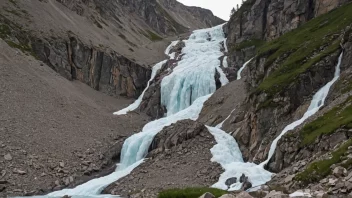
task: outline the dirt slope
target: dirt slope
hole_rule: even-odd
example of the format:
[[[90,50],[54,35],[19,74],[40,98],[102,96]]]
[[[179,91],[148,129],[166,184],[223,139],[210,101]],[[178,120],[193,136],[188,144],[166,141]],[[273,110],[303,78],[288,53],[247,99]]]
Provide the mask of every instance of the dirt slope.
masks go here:
[[[20,51],[9,47],[4,41],[0,40],[0,76],[0,164],[0,196],[22,194],[36,190],[45,190],[65,184],[65,180],[70,179],[69,183],[73,183],[84,173],[90,175],[94,174],[94,170],[101,170],[108,162],[100,156],[121,136],[126,136],[140,128],[147,120],[146,116],[134,114],[118,118],[112,115],[113,111],[120,109],[132,101],[125,99],[116,99],[102,94],[79,82],[71,82],[60,76],[47,66],[29,56],[24,55]],[[60,182],[54,185],[55,181]]]

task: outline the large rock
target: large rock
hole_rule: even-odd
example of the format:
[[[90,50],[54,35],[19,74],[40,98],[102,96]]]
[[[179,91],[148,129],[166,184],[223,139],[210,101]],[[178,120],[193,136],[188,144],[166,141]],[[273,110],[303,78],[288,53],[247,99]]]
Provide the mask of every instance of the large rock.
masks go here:
[[[238,194],[239,195],[233,196],[233,197],[240,198],[253,198],[248,192],[244,191]],[[229,197],[229,198],[233,198],[231,197]]]
[[[289,198],[289,195],[283,193],[283,192],[276,191],[272,191],[268,193],[265,197],[266,198]]]
[[[200,198],[214,198],[216,197],[212,194],[208,192],[199,197]]]
[[[237,197],[233,195],[229,194],[224,194],[226,195],[222,195],[221,197],[218,198],[235,198]],[[238,198],[240,196],[238,195],[237,195]],[[243,198],[244,198],[244,197],[243,196]]]
[[[235,177],[231,177],[233,178],[230,178],[225,181],[225,185],[229,186],[228,187],[229,189],[231,185],[235,183],[237,183],[237,178]]]
[[[339,166],[335,168],[334,167],[333,172],[334,176],[339,177],[337,178],[347,176],[347,170],[343,167]]]

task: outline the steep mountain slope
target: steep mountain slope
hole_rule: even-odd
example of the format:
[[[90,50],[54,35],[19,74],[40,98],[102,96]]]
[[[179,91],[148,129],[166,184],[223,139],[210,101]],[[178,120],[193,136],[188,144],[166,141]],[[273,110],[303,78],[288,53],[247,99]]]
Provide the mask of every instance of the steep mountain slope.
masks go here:
[[[114,146],[118,140],[122,140],[124,136],[129,136],[149,120],[147,116],[134,114],[128,117],[118,118],[111,114],[116,108],[120,108],[132,101],[125,99],[116,99],[94,90],[79,81],[71,82],[56,73],[46,65],[30,56],[26,56],[20,50],[12,48],[0,39],[1,52],[0,57],[0,82],[1,86],[0,93],[0,156],[0,197],[40,194],[69,185],[74,185],[114,168],[113,154]]]
[[[102,1],[94,0],[78,1],[35,1],[34,6],[23,2],[11,1],[3,3],[6,14],[0,18],[2,22],[0,36],[10,45],[38,58],[69,79],[78,79],[95,89],[114,95],[133,97],[139,96],[149,79],[151,71],[145,64],[160,61],[165,53],[169,58],[159,65],[142,96],[137,110],[116,118],[120,123],[129,121],[129,117],[136,119],[136,126],[126,126],[126,137],[122,137],[109,149],[103,146],[96,149],[106,154],[102,163],[93,155],[94,164],[104,165],[119,161],[120,165],[116,172],[116,179],[102,179],[81,185],[76,188],[59,191],[57,195],[98,195],[105,186],[104,193],[136,197],[156,197],[158,192],[165,189],[216,185],[224,190],[247,190],[262,185],[253,195],[259,197],[285,197],[299,189],[305,189],[314,197],[330,196],[345,197],[352,195],[351,97],[352,93],[351,79],[352,45],[352,4],[350,0],[314,0],[304,1],[282,0],[247,0],[234,14],[226,25],[193,32],[189,38],[185,39],[188,30],[220,23],[209,11],[183,5],[171,0],[160,0]],[[50,181],[60,177],[51,190],[77,186],[70,183],[70,174],[63,171],[59,162],[58,175],[54,174]],[[35,5],[47,8],[39,13],[48,17],[44,25],[39,23],[40,15],[20,9],[34,10]],[[6,173],[14,167],[13,174],[24,175],[20,168],[11,165],[6,154]],[[78,177],[86,172],[99,171],[92,164],[77,171]],[[140,123],[144,122],[144,113],[154,119],[140,130]],[[167,40],[162,37],[175,36],[174,41],[165,51]],[[174,196],[193,190],[188,190],[167,191]],[[55,29],[49,21],[56,20],[56,13],[63,21],[58,21]],[[314,113],[305,116],[311,109],[310,104],[314,104]],[[13,194],[17,187],[6,184]],[[57,36],[51,38],[41,39],[44,34]],[[25,21],[29,22],[29,27],[20,27]],[[134,169],[127,177],[125,171]],[[68,33],[67,24],[74,30]],[[92,23],[96,26],[87,32]],[[295,126],[288,131],[286,126]]]
[[[314,94],[334,78],[334,74],[342,52],[340,68],[341,76],[330,89],[328,99],[323,102],[320,112],[311,117],[295,130],[289,131],[278,143],[278,148],[268,164],[264,164],[268,170],[278,173],[266,189],[280,189],[292,193],[297,189],[308,188],[312,190],[312,194],[333,194],[343,197],[351,192],[351,180],[346,171],[351,171],[350,160],[350,120],[349,115],[350,91],[351,35],[351,4],[347,1],[331,1],[329,6],[320,6],[327,1],[294,2],[290,1],[247,1],[234,15],[225,28],[229,52],[221,59],[223,68],[228,77],[232,79],[244,62],[253,58],[243,72],[243,80],[231,83],[215,92],[211,98],[205,103],[198,121],[214,127],[226,119],[222,128],[233,136],[237,140],[246,161],[260,163],[266,160],[273,141],[283,130],[286,126],[301,118],[307,110]],[[153,116],[157,115],[150,112],[151,107],[157,107],[159,112],[166,112],[160,100],[160,92],[161,80],[168,68],[174,68],[181,59],[176,59],[167,63],[156,79],[140,108]],[[292,24],[285,27],[277,26],[278,33],[270,34],[271,29],[270,20],[274,20],[278,24]],[[176,52],[176,56],[182,55],[184,43],[180,42],[169,53]],[[288,21],[294,21],[298,18],[302,19],[295,25]],[[273,11],[282,7],[286,6],[283,12]],[[224,66],[227,57],[229,68]],[[335,173],[342,170],[343,174]],[[293,12],[297,17],[292,17]]]
[[[6,0],[0,2],[0,76],[1,81],[0,100],[1,119],[0,136],[0,197],[18,195],[27,195],[40,194],[70,186],[75,186],[94,177],[103,175],[113,171],[115,163],[119,158],[121,144],[126,137],[137,131],[149,118],[140,113],[117,118],[111,114],[131,102],[128,98],[138,97],[146,85],[151,73],[150,67],[165,58],[164,51],[167,45],[179,35],[188,35],[190,30],[219,24],[224,22],[209,11],[198,8],[189,8],[174,1],[112,1],[38,0],[30,1]],[[107,94],[100,93],[95,91],[96,89]],[[186,22],[180,16],[187,18]],[[67,80],[78,80],[72,82]]]
[[[13,1],[7,0],[0,2],[1,16],[1,37],[14,46],[26,51],[45,62],[56,71],[69,79],[76,79],[89,85],[93,88],[115,96],[137,97],[146,84],[150,74],[149,67],[164,58],[163,51],[170,42],[170,37],[189,32],[191,28],[208,27],[222,23],[222,20],[214,16],[211,12],[197,8],[185,8],[176,10],[166,9],[173,1],[159,3],[155,1],[112,1],[108,0],[102,1],[75,1],[71,0],[59,1]],[[185,24],[183,20],[176,19],[172,16],[181,15],[190,19]],[[182,4],[177,3],[177,7],[182,8]]]

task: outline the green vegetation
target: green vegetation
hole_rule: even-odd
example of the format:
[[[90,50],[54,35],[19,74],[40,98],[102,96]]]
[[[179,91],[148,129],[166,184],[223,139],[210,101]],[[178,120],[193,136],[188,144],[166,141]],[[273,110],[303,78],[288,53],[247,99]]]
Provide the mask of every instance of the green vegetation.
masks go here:
[[[231,47],[230,51],[239,51],[246,48],[254,46],[258,49],[261,46],[265,43],[265,41],[258,39],[252,39],[250,40],[246,40],[240,43],[235,45],[236,46]]]
[[[149,35],[145,35],[152,41],[159,41],[163,39],[163,38],[153,32],[149,30],[146,30],[148,34]]]
[[[228,193],[228,192],[223,190],[211,188],[187,188],[185,189],[172,189],[163,191],[159,193],[158,198],[197,198],[207,192],[212,193],[215,197],[219,197],[223,195]]]
[[[27,53],[26,52],[35,57],[36,57],[29,43],[30,43],[28,39],[28,38],[25,37],[25,35],[29,34],[23,31],[18,27],[10,22],[6,20],[1,21],[2,17],[0,14],[0,38],[4,40],[10,47],[16,48],[20,50],[25,53]],[[13,33],[12,34],[12,29],[15,28],[19,29],[20,33],[17,34]],[[19,42],[14,42],[17,40]],[[10,25],[11,23],[11,27]]]
[[[9,0],[9,2],[15,5],[16,7],[17,5],[17,4],[16,0]]]
[[[281,91],[291,83],[296,80],[299,75],[303,73],[313,65],[321,60],[328,55],[335,52],[339,49],[339,41],[336,35],[338,35],[345,27],[351,23],[352,19],[352,4],[348,4],[323,15],[318,17],[308,22],[302,26],[292,31],[285,34],[279,38],[270,42],[263,44],[258,50],[258,57],[268,57],[265,66],[266,68],[274,63],[279,58],[286,54],[288,55],[283,62],[279,64],[277,69],[266,78],[263,81],[255,91],[260,92],[264,91],[268,94],[269,98]],[[318,54],[313,56],[322,46],[326,46],[323,51]],[[310,55],[314,58],[307,59]]]
[[[322,135],[328,135],[333,133],[339,128],[345,126],[346,128],[350,128],[352,123],[352,97],[349,97],[344,103],[337,106],[320,117],[312,122],[304,126],[300,133],[300,136],[302,140],[301,145],[302,147],[310,144],[315,142],[316,139]]]
[[[244,1],[240,8],[236,11],[235,11],[233,15],[232,14],[230,21],[232,18],[233,17],[240,16],[241,14],[241,17],[243,13],[250,10],[256,1],[257,0],[247,0],[245,1]]]
[[[6,39],[6,38],[11,32],[10,27],[5,24],[1,24],[0,22],[0,38],[5,39]]]
[[[341,163],[345,154],[348,149],[348,147],[352,145],[352,139],[350,139],[346,142],[336,150],[331,153],[331,158],[318,161],[312,163],[308,165],[308,166],[304,171],[300,173],[295,176],[294,180],[303,182],[303,185],[307,185],[311,183],[319,181],[329,175],[333,171],[329,168],[334,164]],[[347,163],[346,163],[341,164],[347,168],[351,166],[351,162],[347,161]]]

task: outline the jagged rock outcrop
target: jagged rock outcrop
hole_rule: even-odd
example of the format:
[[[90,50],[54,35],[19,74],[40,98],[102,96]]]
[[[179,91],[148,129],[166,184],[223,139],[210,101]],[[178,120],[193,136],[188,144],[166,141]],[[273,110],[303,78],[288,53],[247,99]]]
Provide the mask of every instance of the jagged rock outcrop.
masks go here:
[[[310,99],[317,90],[333,78],[336,64],[341,51],[338,46],[340,42],[346,43],[350,31],[348,22],[340,25],[341,29],[333,33],[323,32],[325,31],[320,24],[335,24],[327,17],[338,15],[339,11],[335,11],[313,20],[301,26],[297,30],[288,33],[273,42],[259,43],[248,41],[246,45],[238,44],[234,44],[234,51],[238,50],[241,46],[247,46],[237,52],[229,52],[229,56],[242,55],[247,58],[249,58],[248,54],[257,54],[256,58],[249,64],[245,70],[248,89],[250,94],[247,101],[251,107],[247,108],[246,113],[241,120],[231,124],[225,123],[223,128],[227,131],[235,131],[239,128],[237,123],[242,123],[241,130],[234,134],[244,154],[245,159],[258,162],[263,161],[265,158],[272,140],[282,131],[285,126],[300,118],[308,107]],[[305,36],[304,31],[312,28],[316,28],[316,32],[311,34],[310,36],[321,32],[320,39],[326,40],[322,42],[315,42],[316,38],[298,40],[295,38],[301,38]],[[256,1],[251,9],[252,11],[259,6],[261,1]],[[234,31],[229,24],[229,35],[233,34],[239,36]],[[340,9],[350,9],[351,5],[349,4]],[[241,7],[237,14],[241,14],[245,13]],[[309,50],[301,46],[309,46]],[[289,44],[290,39],[295,40]],[[343,71],[347,67],[342,67]],[[263,39],[269,39],[264,36]],[[299,51],[302,47],[302,53]],[[230,36],[227,41],[231,40]],[[236,15],[232,18],[236,19]]]
[[[212,11],[196,7],[189,7],[182,4],[175,0],[121,0],[117,1],[105,0],[82,0],[78,1],[68,0],[56,0],[63,4],[80,15],[87,15],[87,13],[92,12],[88,7],[94,7],[104,18],[111,17],[115,18],[118,22],[122,12],[127,15],[137,15],[149,26],[156,32],[163,35],[177,35],[191,30],[214,26],[225,22],[211,13]]]
[[[251,47],[260,45],[261,44],[260,40],[269,41],[279,37],[285,33],[295,29],[312,19],[328,12],[346,3],[350,2],[350,0],[309,0],[305,1],[283,0],[247,0],[235,14],[233,15],[225,28],[225,31],[228,35],[227,44],[232,51],[229,55],[229,65],[238,69],[243,64],[245,60],[249,60],[252,56],[253,52]]]

